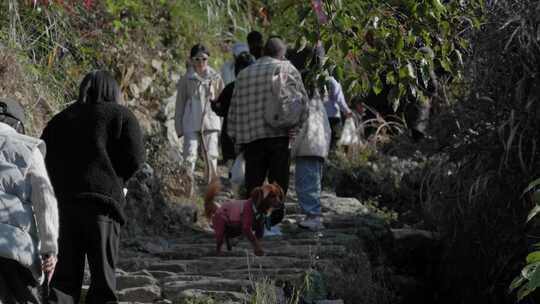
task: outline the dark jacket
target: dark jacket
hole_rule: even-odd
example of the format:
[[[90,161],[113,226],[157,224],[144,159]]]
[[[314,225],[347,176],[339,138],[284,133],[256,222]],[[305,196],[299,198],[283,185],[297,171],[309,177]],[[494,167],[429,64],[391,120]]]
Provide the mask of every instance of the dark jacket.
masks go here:
[[[218,116],[223,117],[223,123],[221,131],[221,141],[222,155],[225,162],[230,159],[234,160],[236,156],[235,154],[234,143],[227,133],[227,125],[228,123],[227,114],[229,111],[230,104],[234,90],[235,82],[231,82],[225,87],[219,96],[216,102],[211,102],[211,108]]]
[[[123,191],[124,184],[138,169],[144,161],[144,149],[141,130],[136,118],[130,110],[123,106],[113,102],[106,102],[88,103],[76,102],[57,115],[49,122],[42,135],[47,147],[46,165],[57,196],[60,209],[79,204],[97,203],[105,207],[121,224],[125,224],[125,218],[122,208],[125,202]]]

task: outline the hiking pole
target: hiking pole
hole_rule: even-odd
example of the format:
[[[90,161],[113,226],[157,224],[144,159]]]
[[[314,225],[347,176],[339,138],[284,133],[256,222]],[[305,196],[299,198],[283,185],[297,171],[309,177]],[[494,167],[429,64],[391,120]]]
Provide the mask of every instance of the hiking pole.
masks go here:
[[[201,147],[203,154],[203,159],[205,163],[205,171],[204,173],[207,178],[207,182],[208,184],[215,178],[216,172],[210,169],[211,165],[211,161],[208,154],[208,149],[204,134],[204,119],[207,113],[208,103],[211,101],[207,100],[209,101],[204,101],[202,114],[201,117]],[[205,97],[209,97],[211,83],[209,82],[206,89],[207,93]],[[201,84],[202,86],[202,81]]]
[[[50,280],[49,271],[45,271],[44,269],[44,281],[41,287],[41,295],[43,303],[48,303],[49,293],[49,288]],[[46,255],[44,255],[43,258],[44,260],[48,260],[49,256],[48,254]]]
[[[44,282],[41,287],[41,294],[43,303],[48,303],[49,293],[49,281],[48,276],[49,278],[49,273],[47,272],[44,273],[45,278]]]

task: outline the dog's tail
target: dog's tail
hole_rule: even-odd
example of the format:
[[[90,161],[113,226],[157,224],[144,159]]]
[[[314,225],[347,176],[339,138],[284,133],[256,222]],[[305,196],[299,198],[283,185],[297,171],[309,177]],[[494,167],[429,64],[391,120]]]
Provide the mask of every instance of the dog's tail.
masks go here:
[[[204,200],[204,208],[205,216],[209,219],[211,219],[213,215],[214,215],[218,208],[214,201],[215,197],[220,190],[221,190],[221,186],[219,180],[220,179],[216,179],[212,181],[208,187]]]

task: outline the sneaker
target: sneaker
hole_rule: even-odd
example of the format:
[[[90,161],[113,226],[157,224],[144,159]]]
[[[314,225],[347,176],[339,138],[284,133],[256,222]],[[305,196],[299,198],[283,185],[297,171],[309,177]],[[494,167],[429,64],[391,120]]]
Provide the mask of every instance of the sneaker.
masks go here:
[[[282,234],[280,227],[276,225],[277,226],[272,226],[271,229],[267,229],[265,226],[264,235],[265,236],[281,236]]]
[[[312,231],[316,231],[323,230],[324,228],[321,217],[317,216],[318,217],[307,217],[297,225],[302,228],[308,229]]]

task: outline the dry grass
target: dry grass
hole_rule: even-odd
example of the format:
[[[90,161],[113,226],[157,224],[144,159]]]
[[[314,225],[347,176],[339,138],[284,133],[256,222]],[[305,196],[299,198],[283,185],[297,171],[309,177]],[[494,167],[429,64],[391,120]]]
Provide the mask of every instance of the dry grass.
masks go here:
[[[50,95],[47,89],[40,85],[35,74],[33,74],[31,65],[22,66],[21,62],[26,62],[16,52],[0,48],[0,97],[17,100],[23,105],[26,111],[26,119],[25,125],[28,134],[36,136],[41,135],[41,131],[55,109],[51,105]]]

